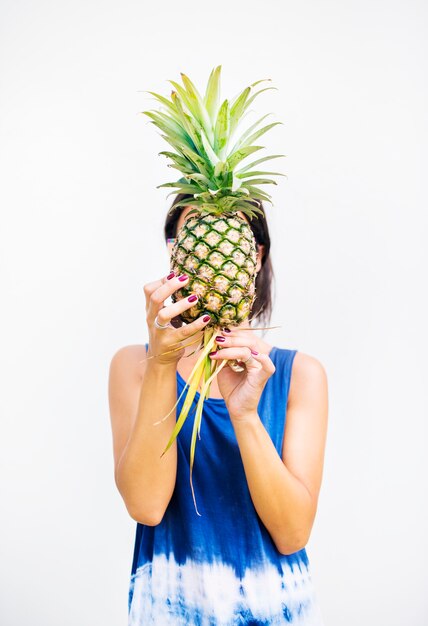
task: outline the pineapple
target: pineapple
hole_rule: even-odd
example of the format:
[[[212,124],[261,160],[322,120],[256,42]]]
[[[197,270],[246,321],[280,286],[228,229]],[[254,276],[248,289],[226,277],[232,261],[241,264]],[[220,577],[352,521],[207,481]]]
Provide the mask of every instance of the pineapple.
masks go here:
[[[281,122],[272,122],[260,128],[260,124],[269,114],[263,116],[239,135],[241,121],[248,114],[247,110],[258,94],[274,87],[270,86],[255,91],[255,86],[267,79],[255,81],[231,100],[226,99],[220,103],[220,84],[221,64],[211,71],[203,98],[189,78],[181,72],[183,85],[170,81],[174,88],[169,99],[154,92],[149,91],[162,105],[161,110],[143,111],[161,131],[161,135],[174,150],[159,152],[171,160],[168,166],[177,169],[181,175],[178,181],[165,183],[158,186],[175,188],[170,194],[190,194],[192,198],[175,203],[173,208],[191,204],[192,208],[179,232],[171,256],[171,268],[178,273],[186,273],[190,278],[188,285],[173,294],[174,302],[194,292],[199,296],[196,304],[181,315],[184,322],[190,322],[207,312],[211,317],[210,323],[204,328],[203,337],[197,337],[201,352],[185,388],[186,398],[171,437],[163,453],[171,446],[189,412],[198,386],[202,386],[195,415],[190,454],[190,479],[195,506],[197,512],[192,480],[196,435],[200,430],[203,402],[208,393],[211,382],[227,361],[213,363],[208,355],[212,349],[220,327],[237,325],[248,317],[255,298],[256,258],[256,241],[247,220],[256,219],[261,210],[258,201],[271,202],[271,196],[258,186],[277,183],[268,176],[285,174],[259,169],[260,163],[286,155],[272,155],[259,158],[246,165],[241,164],[245,159],[264,147],[255,143],[259,137]]]
[[[211,324],[215,326],[228,326],[234,323],[239,323],[248,317],[255,297],[256,251],[253,233],[247,222],[242,216],[230,212],[219,216],[209,214],[188,218],[179,233],[171,257],[171,268],[178,274],[186,273],[190,279],[187,286],[174,293],[173,300],[180,299],[192,293],[198,294],[197,304],[180,315],[185,322],[190,322],[207,312],[211,315]]]

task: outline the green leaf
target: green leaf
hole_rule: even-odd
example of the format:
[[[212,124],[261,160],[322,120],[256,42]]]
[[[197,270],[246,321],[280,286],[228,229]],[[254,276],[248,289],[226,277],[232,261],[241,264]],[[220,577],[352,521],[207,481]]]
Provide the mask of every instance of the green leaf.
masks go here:
[[[215,362],[209,357],[205,359],[204,378],[204,384],[207,384],[207,390],[206,395],[209,397],[211,382],[207,379],[209,379],[215,366]],[[203,339],[203,345],[206,346],[214,331],[214,328],[210,329],[206,328]],[[199,425],[198,435],[200,439],[200,427]]]
[[[209,116],[213,125],[215,121],[217,113],[220,91],[221,64],[214,69],[212,71],[209,78],[204,98],[204,103]]]
[[[197,102],[194,97],[187,93],[187,91],[180,85],[176,82],[171,80],[169,82],[174,86],[176,90],[179,94],[183,102],[187,108],[192,117],[199,121],[201,123],[200,117],[200,113]]]
[[[165,133],[161,135],[176,151],[182,154],[183,148],[192,149],[193,151],[193,142],[189,141],[176,133],[169,128],[164,125],[163,122],[159,122],[151,121],[151,123],[155,125]]]
[[[170,164],[167,164],[167,167],[173,168],[186,175],[190,175],[190,174],[194,173],[194,168],[190,166],[186,167],[180,164],[180,165],[174,163]]]
[[[273,180],[265,178],[255,178],[248,181],[250,182],[254,185],[265,184],[272,184],[277,185],[277,182]]]
[[[215,167],[215,166],[219,159],[217,155],[213,149],[213,147],[206,133],[205,129],[199,122],[196,118],[191,118],[191,123],[195,130],[195,134],[197,137],[199,147],[197,151],[206,163],[207,168]]]
[[[263,157],[247,165],[246,165],[239,170],[237,170],[237,173],[241,173],[244,172],[257,165],[268,160],[281,157],[285,157],[288,155],[284,155],[281,154],[277,155],[272,155]]]
[[[250,94],[255,86],[260,83],[267,81],[271,81],[271,79],[262,79],[253,83],[249,86],[244,89],[232,102],[231,111],[230,134],[232,134],[238,125],[244,113],[248,107],[257,95],[262,92],[268,89],[277,89],[273,87],[268,87],[264,89],[260,90],[254,94],[249,98]]]
[[[257,96],[258,95],[267,90],[271,90],[272,89],[277,90],[277,88],[272,86],[273,87],[267,87],[258,91],[255,93],[246,101],[244,109],[245,110],[247,109]]]
[[[175,150],[186,158],[192,163],[194,164],[196,170],[204,174],[208,177],[210,177],[211,173],[208,168],[209,168],[209,163],[189,146],[189,145],[177,140],[172,139],[167,135],[161,135]]]
[[[228,166],[227,162],[223,161],[219,161],[216,165],[214,171],[214,175],[217,179],[218,178],[222,177],[228,170]]]
[[[180,125],[160,112],[145,111],[144,114],[151,118],[153,123],[165,133],[169,135],[173,138],[179,139],[184,142],[189,144],[193,143],[189,136]]]
[[[185,183],[181,183],[177,181],[178,182],[170,182],[161,184],[155,187],[157,188],[172,187],[176,188],[180,188],[182,194],[183,193],[192,193],[200,191],[201,189],[199,185],[191,185],[190,183],[186,185]]]
[[[217,120],[216,120],[214,136],[215,138],[214,150],[219,156],[222,161],[223,157],[224,150],[226,146],[229,135],[230,113],[228,100],[226,99],[222,104],[218,113]]]
[[[175,189],[169,194],[167,195],[177,194],[175,195],[182,194],[186,194],[195,196],[195,194],[202,191],[200,187],[195,185],[196,186],[193,186],[189,184],[190,185],[184,185],[175,187]],[[163,187],[173,187],[173,185],[160,185],[156,188]]]
[[[270,82],[273,80],[269,78],[270,79],[261,79],[256,81],[252,83],[247,87],[246,87],[244,91],[245,91],[248,89],[250,90],[258,84],[262,83],[263,82]],[[238,100],[241,96],[243,92],[241,92],[241,93],[235,96],[234,97],[232,100],[232,104],[237,102]]]
[[[200,514],[197,508],[196,500],[193,483],[192,475],[195,455],[196,441],[196,436],[200,429],[201,422],[202,418],[203,404],[206,396],[201,393],[197,405],[192,431],[190,447],[190,457],[189,461],[190,479],[190,483],[194,505],[196,512],[200,517]],[[206,357],[207,359],[210,357]]]
[[[265,133],[272,128],[277,125],[283,124],[282,122],[278,121],[277,121],[263,127],[252,134],[248,137],[246,139],[242,144],[239,141],[238,146],[239,147],[244,147],[248,145],[250,145],[257,139]]]
[[[173,207],[169,210],[169,214],[173,213],[174,212],[176,207],[184,206],[188,206],[190,202],[191,203],[193,207],[199,204],[197,200],[192,198],[193,199],[185,199],[174,203]],[[190,215],[191,211],[189,211],[188,215]],[[169,193],[167,197],[170,195]]]
[[[240,187],[241,186],[241,182],[232,172],[232,176],[231,187],[232,193],[237,191]]]
[[[167,194],[166,198],[167,198],[172,195],[176,196],[177,195],[182,193],[186,193],[186,195],[191,195],[191,192],[187,191],[183,191],[179,188],[176,190],[172,191],[168,194]],[[193,205],[193,201],[192,199],[192,203]]]
[[[190,112],[196,117],[197,111],[194,102],[182,85],[172,80],[167,81],[170,82],[179,94],[184,103]]]
[[[201,375],[203,371],[204,364],[199,357],[198,363],[198,367],[191,383],[175,426],[168,442],[161,456],[162,457],[168,450],[171,446],[181,429],[192,405],[197,389]]]
[[[207,396],[210,384],[219,371],[228,363],[225,359],[215,370],[213,374],[206,380],[202,388],[198,402],[192,432],[190,450],[190,482],[194,504],[197,514],[200,515],[197,509],[192,477],[195,456],[196,438],[197,433],[200,433],[200,427],[202,418],[203,406],[206,396]],[[209,341],[205,349],[209,348],[211,350],[214,344],[215,338],[214,335]],[[204,357],[208,360],[209,356]]]
[[[188,165],[190,164],[185,157],[176,153],[169,151],[161,151],[157,154],[162,155],[164,155],[172,159],[182,161],[184,165]]]
[[[214,139],[211,119],[210,118],[207,112],[202,98],[195,86],[188,76],[182,72],[180,72],[181,77],[184,85],[190,98],[192,98],[195,104],[197,112],[196,116],[199,121],[205,130],[207,136],[210,142],[213,143]]]
[[[191,381],[188,392],[187,393],[181,411],[169,440],[161,456],[162,457],[170,447],[181,429],[188,414],[204,371],[204,360],[211,350],[215,340],[214,334],[212,338],[203,349],[189,377],[188,382]],[[180,203],[176,203],[177,207]]]
[[[284,176],[286,177],[288,175],[279,172],[265,171],[258,170],[255,170],[246,172],[239,173],[235,173],[236,177],[242,179],[244,179],[252,176],[267,175],[275,175]]]
[[[176,115],[176,112],[172,103],[172,102],[163,96],[151,91],[146,91],[146,93],[148,93],[152,95],[159,101],[163,104],[170,110],[172,115]]]
[[[200,173],[204,174],[207,178],[211,178],[212,173],[209,169],[209,164],[205,159],[195,152],[189,148],[185,147],[182,151],[187,158],[194,163]]]
[[[201,134],[199,128],[195,125],[198,124],[196,119],[188,115],[184,110],[180,99],[177,92],[172,91],[172,98],[178,114],[182,125],[188,134],[191,138],[193,142],[193,148],[194,150],[203,154],[204,150],[203,144],[201,138]]]
[[[271,195],[266,192],[261,191],[258,187],[253,187],[253,186],[246,183],[246,187],[249,191],[252,198],[268,201],[271,202]]]
[[[268,113],[258,120],[247,129],[243,134],[236,142],[233,148],[232,147],[232,152],[238,148],[243,144],[245,140],[251,133],[264,119],[270,115],[272,115],[272,113]]]
[[[235,205],[234,208],[237,210],[241,210],[246,214],[250,216],[255,216],[259,214],[263,215],[263,211],[258,207],[255,206],[248,201],[242,200],[238,200]]]
[[[171,140],[165,135],[161,135],[179,154],[181,156],[188,161],[191,168],[193,165],[193,171],[199,172],[211,177],[208,167],[209,167],[209,163],[197,153],[186,145],[180,144]]]
[[[169,82],[173,85],[181,97],[182,101],[186,106],[191,114],[204,128],[207,123],[207,134],[212,135],[211,123],[206,112],[201,105],[194,91],[191,87],[189,92],[176,82],[171,80]],[[189,87],[188,80],[186,76],[186,83]]]
[[[214,189],[213,185],[210,179],[209,179],[203,175],[198,173],[192,173],[185,176],[186,179],[193,180],[202,188],[207,189],[209,188]]]
[[[192,162],[187,159],[187,158],[175,153],[168,151],[162,151],[158,153],[160,155],[164,155],[171,159],[176,163],[177,167],[183,167],[183,169],[188,168],[192,169],[192,171],[194,171],[194,167]]]
[[[209,142],[209,140],[206,136],[204,130],[205,129],[202,129],[201,136],[201,138],[205,153],[207,157],[207,158],[214,168],[215,166],[219,161],[220,160],[216,153]]]
[[[230,111],[230,135],[234,131],[238,124],[238,123],[242,116],[244,109],[245,103],[251,91],[251,87],[246,87],[238,97],[232,105]]]
[[[242,160],[252,153],[260,149],[264,148],[264,146],[249,146],[239,149],[234,152],[227,158],[227,162],[230,170],[234,170],[235,166]]]

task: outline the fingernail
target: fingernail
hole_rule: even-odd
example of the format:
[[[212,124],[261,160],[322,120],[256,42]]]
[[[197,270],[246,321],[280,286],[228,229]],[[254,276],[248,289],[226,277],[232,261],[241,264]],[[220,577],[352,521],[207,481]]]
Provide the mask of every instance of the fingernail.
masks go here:
[[[229,333],[231,332],[231,330],[227,328],[223,328],[222,330],[224,331],[222,332]]]
[[[210,321],[211,317],[209,315],[205,315],[203,318],[203,321],[206,322]]]
[[[188,297],[188,301],[191,302],[195,302],[197,300],[197,296],[196,295],[192,295]]]
[[[178,277],[179,282],[180,281],[183,282],[187,280],[188,278],[188,276],[184,274]]]
[[[210,357],[216,355],[217,353],[217,351],[216,351],[209,353],[209,355]]]
[[[216,336],[215,340],[217,341],[215,342],[224,342],[225,340],[225,338],[221,336]]]
[[[251,353],[254,355],[257,355],[260,354],[256,351],[251,349]]]
[[[173,270],[167,277],[168,280],[172,279],[175,275],[175,273]]]

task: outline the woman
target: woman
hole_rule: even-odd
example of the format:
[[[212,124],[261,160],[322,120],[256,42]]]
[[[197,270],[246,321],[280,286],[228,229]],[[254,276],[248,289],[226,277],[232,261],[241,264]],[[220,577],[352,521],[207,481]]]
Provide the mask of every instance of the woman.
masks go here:
[[[307,354],[271,345],[248,329],[249,321],[217,335],[217,349],[210,355],[213,360],[238,360],[246,366],[241,373],[225,366],[213,381],[209,398],[205,401],[200,438],[197,442],[193,478],[200,516],[196,514],[189,485],[189,445],[192,427],[192,414],[187,418],[173,446],[160,458],[175,425],[176,412],[156,427],[152,424],[168,413],[182,390],[197,358],[191,347],[165,354],[172,343],[182,341],[210,322],[207,313],[186,326],[177,323],[179,314],[194,304],[192,296],[170,305],[164,302],[189,279],[169,273],[145,286],[146,306],[149,343],[122,347],[115,353],[110,364],[109,392],[116,484],[131,517],[137,521],[129,594],[129,626],[155,624],[160,626],[175,625],[292,624],[310,626],[324,625],[311,577],[309,561],[305,549],[315,518],[322,477],[328,414],[327,376],[321,362]],[[251,318],[267,322],[270,314],[272,274],[269,233],[264,215],[249,222],[255,236],[258,251],[256,293]],[[165,239],[174,238],[191,208],[191,195],[187,207],[177,207],[165,222]],[[187,197],[180,194],[175,202]]]

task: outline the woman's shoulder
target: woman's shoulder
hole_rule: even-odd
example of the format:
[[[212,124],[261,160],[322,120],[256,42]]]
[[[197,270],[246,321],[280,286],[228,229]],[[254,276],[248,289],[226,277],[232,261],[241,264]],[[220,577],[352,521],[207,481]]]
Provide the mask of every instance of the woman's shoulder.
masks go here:
[[[327,388],[327,375],[325,367],[319,358],[310,354],[301,351],[297,349],[282,348],[278,348],[282,353],[292,356],[292,361],[290,377],[289,397],[289,401],[292,402],[294,398],[300,397],[309,393],[315,393]]]
[[[320,359],[314,356],[296,349],[295,354],[293,361],[293,365],[294,369],[299,371],[299,373],[304,374],[310,376],[314,376],[327,375],[323,364]]]
[[[110,375],[114,372],[118,374],[120,377],[125,375],[133,378],[140,379],[144,368],[144,361],[146,354],[146,349],[145,344],[129,344],[116,349],[112,356],[110,363]]]
[[[279,353],[292,358],[293,360],[293,369],[308,373],[313,372],[312,373],[325,371],[324,365],[322,364],[321,360],[314,356],[301,351],[296,348],[287,348],[278,346],[274,346],[275,350]]]

